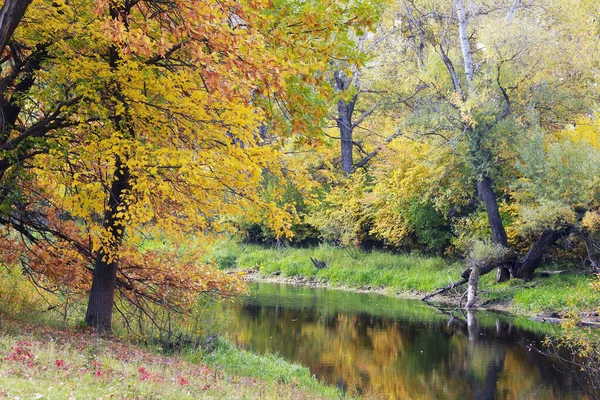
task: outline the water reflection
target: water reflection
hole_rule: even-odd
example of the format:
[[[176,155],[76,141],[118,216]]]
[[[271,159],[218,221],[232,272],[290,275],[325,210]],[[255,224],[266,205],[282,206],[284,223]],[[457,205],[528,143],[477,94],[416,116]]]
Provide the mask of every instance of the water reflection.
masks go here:
[[[230,304],[231,322],[230,330],[232,339],[242,346],[258,352],[277,352],[286,358],[305,365],[319,378],[353,393],[366,393],[382,398],[417,399],[576,399],[585,398],[571,378],[556,371],[552,360],[531,349],[540,345],[541,334],[517,327],[511,320],[502,315],[470,312],[464,313],[430,308],[417,301],[402,300],[378,296],[271,284],[255,284],[253,288],[254,295]]]

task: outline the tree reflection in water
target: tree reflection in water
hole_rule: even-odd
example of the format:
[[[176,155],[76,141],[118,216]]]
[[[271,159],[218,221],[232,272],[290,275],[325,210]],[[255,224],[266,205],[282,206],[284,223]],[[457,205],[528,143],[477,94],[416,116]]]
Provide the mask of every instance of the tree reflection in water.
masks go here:
[[[231,338],[243,347],[259,352],[276,352],[288,359],[308,366],[317,377],[352,393],[367,393],[379,398],[424,399],[518,399],[541,398],[545,400],[586,398],[573,379],[556,371],[552,359],[530,349],[540,345],[543,335],[517,327],[510,319],[503,315],[470,311],[465,313],[425,307],[422,302],[370,295],[268,284],[254,286],[255,295],[229,305]]]

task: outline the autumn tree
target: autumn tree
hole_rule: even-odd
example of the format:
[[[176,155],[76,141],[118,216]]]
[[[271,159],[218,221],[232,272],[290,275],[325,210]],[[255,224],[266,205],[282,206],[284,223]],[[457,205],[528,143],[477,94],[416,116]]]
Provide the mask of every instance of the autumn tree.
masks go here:
[[[559,163],[557,154],[578,147],[578,159],[592,166],[595,153],[559,140],[556,133],[566,129],[582,130],[581,124],[572,122],[593,114],[595,71],[597,36],[597,10],[587,2],[558,2],[551,5],[508,1],[491,4],[486,2],[465,3],[458,1],[432,2],[426,1],[404,1],[389,10],[400,28],[381,44],[386,51],[372,56],[373,73],[361,75],[362,82],[381,82],[386,88],[397,86],[397,92],[407,94],[397,105],[397,112],[386,120],[379,114],[376,121],[389,134],[399,133],[434,150],[424,156],[432,161],[421,170],[436,169],[435,154],[444,154],[446,169],[420,187],[417,179],[406,173],[422,155],[417,149],[410,161],[401,162],[393,158],[403,159],[408,146],[388,146],[391,151],[372,164],[368,176],[349,181],[344,189],[335,189],[320,221],[322,230],[334,228],[352,216],[342,236],[357,237],[367,232],[381,238],[394,238],[394,247],[401,248],[410,238],[409,210],[402,203],[409,198],[431,199],[435,209],[450,223],[455,235],[454,245],[466,254],[477,240],[490,241],[489,249],[510,248],[500,257],[481,257],[490,262],[478,263],[482,274],[498,268],[499,281],[511,277],[530,278],[554,243],[569,232],[579,233],[585,210],[595,210],[594,191],[586,189],[585,202],[569,200],[565,195],[557,196],[557,192],[572,193],[572,180],[558,177]],[[456,188],[456,183],[464,185],[463,190],[454,190],[448,202],[443,186]],[[577,173],[582,190],[593,181]],[[577,171],[579,166],[565,165],[562,169],[567,175]],[[459,283],[466,283],[473,268],[468,268]],[[354,97],[346,96],[342,105],[347,109]],[[548,165],[546,178],[539,171],[541,165]],[[459,180],[451,185],[437,176]],[[577,11],[564,13],[566,8]]]
[[[18,163],[8,158],[9,169],[16,171],[25,166],[28,178],[15,174],[21,197],[7,205],[4,223],[25,236],[6,235],[3,245],[21,250],[18,260],[37,276],[43,276],[84,291],[91,285],[86,321],[98,330],[110,330],[115,291],[132,304],[143,306],[144,301],[173,306],[191,302],[202,292],[238,293],[241,281],[204,265],[192,248],[185,247],[185,237],[219,232],[224,214],[266,215],[273,229],[283,235],[289,228],[290,208],[280,209],[275,201],[260,198],[258,188],[266,171],[284,181],[295,174],[279,165],[285,145],[309,145],[317,130],[321,106],[302,92],[323,88],[323,72],[330,57],[341,56],[349,49],[348,31],[371,24],[369,3],[323,5],[318,2],[201,2],[105,1],[93,3],[38,3],[30,10],[16,40],[30,57],[41,43],[44,55],[20,104],[30,113],[31,131],[15,130],[7,141],[11,146],[31,140],[30,155]],[[146,248],[148,239],[163,235],[174,248]],[[13,252],[3,252],[3,256],[14,261]]]
[[[436,97],[433,104],[444,113],[430,121],[441,124],[429,126],[445,137],[453,138],[448,143],[461,143],[460,150],[470,165],[478,194],[486,213],[493,244],[505,248],[510,247],[498,200],[499,192],[504,203],[508,200],[509,185],[521,177],[511,161],[519,158],[519,150],[528,140],[523,132],[543,131],[550,132],[564,126],[567,115],[582,115],[588,111],[591,103],[582,98],[580,90],[590,82],[586,69],[590,59],[574,59],[566,56],[565,49],[577,47],[572,41],[581,24],[593,24],[593,9],[582,7],[579,13],[567,17],[560,12],[560,6],[537,9],[532,5],[514,8],[515,3],[497,4],[493,7],[483,2],[470,4],[468,8],[461,0],[424,6],[413,2],[406,2],[408,28],[422,43],[430,64],[424,67],[428,74],[436,74],[437,81],[431,85]],[[507,252],[505,257],[480,267],[481,274],[498,267],[498,280],[504,280],[510,277],[530,278],[544,255],[564,231],[564,219],[559,218],[540,228],[538,238],[520,258],[513,252]],[[463,273],[462,283],[466,283],[472,268]],[[541,21],[542,29],[531,21],[531,17]],[[539,47],[535,44],[543,42],[547,45]],[[594,43],[588,37],[586,43]]]
[[[383,132],[382,125],[390,118],[388,114],[396,109],[408,98],[412,97],[414,93],[406,94],[393,80],[393,74],[389,75],[385,69],[384,62],[385,56],[394,57],[404,57],[390,43],[389,38],[393,38],[402,29],[396,24],[391,11],[382,10],[381,15],[373,32],[366,32],[354,39],[356,43],[355,47],[358,58],[333,61],[333,80],[335,91],[338,96],[334,113],[338,134],[336,138],[339,142],[339,152],[341,171],[347,176],[361,168],[365,168],[372,159],[393,140],[403,134],[402,129],[396,129],[392,132]]]

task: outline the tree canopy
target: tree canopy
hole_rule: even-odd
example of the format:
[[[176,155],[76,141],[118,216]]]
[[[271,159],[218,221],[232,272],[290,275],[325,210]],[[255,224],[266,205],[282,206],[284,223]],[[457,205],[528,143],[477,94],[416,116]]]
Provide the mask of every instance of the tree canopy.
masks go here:
[[[19,249],[2,255],[18,258],[31,274],[51,280],[49,284],[67,284],[81,291],[92,286],[86,322],[101,329],[110,328],[114,289],[135,305],[144,300],[182,304],[204,292],[235,293],[241,289],[240,281],[203,264],[183,239],[218,232],[224,216],[238,214],[267,216],[270,226],[280,233],[288,230],[289,211],[257,195],[265,171],[282,179],[295,173],[282,167],[282,156],[285,146],[303,147],[318,138],[319,98],[325,96],[321,73],[330,57],[352,57],[345,35],[371,25],[370,5],[357,2],[350,8],[336,2],[325,6],[317,2],[156,2],[152,1],[34,2],[18,28],[7,50],[3,80],[5,102],[17,116],[4,124],[3,152],[3,218],[5,225],[4,247]],[[150,244],[164,236],[175,247],[163,250]]]
[[[37,283],[51,289],[67,288],[90,294],[86,322],[102,330],[110,329],[115,290],[126,304],[144,307],[147,301],[179,309],[202,293],[236,294],[244,289],[240,279],[205,263],[199,252],[201,239],[233,229],[273,240],[325,240],[365,247],[375,246],[465,256],[485,242],[492,253],[503,253],[482,267],[483,274],[498,266],[498,280],[530,276],[555,243],[566,237],[575,244],[569,251],[597,270],[600,264],[598,167],[599,155],[598,93],[599,15],[594,1],[566,0],[551,2],[405,0],[397,3],[362,0],[325,2],[294,0],[200,1],[108,0],[96,1],[7,1],[0,12],[2,131],[0,135],[0,222],[3,228],[0,256],[6,265],[21,264]],[[463,284],[474,270],[472,265],[462,276]]]

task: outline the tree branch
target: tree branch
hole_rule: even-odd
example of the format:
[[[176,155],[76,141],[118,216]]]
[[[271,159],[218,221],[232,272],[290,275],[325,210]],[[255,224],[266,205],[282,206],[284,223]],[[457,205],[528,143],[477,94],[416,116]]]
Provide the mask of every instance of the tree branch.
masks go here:
[[[352,172],[354,172],[365,165],[376,155],[388,144],[394,139],[402,134],[402,133],[398,131],[398,132],[395,133],[386,138],[384,142],[379,145],[378,147],[368,154],[359,162],[354,166]]]
[[[352,124],[352,129],[356,128],[359,125],[375,111],[380,104],[381,106],[382,101],[379,101],[369,110],[363,113],[362,114],[356,122]]]
[[[505,22],[507,23],[511,23],[516,14],[516,13],[521,6],[522,0],[515,0],[505,18]]]
[[[504,98],[506,104],[504,109],[501,114],[500,114],[496,120],[496,122],[498,122],[502,120],[508,116],[511,112],[511,104],[510,99],[508,96],[506,89],[502,86],[500,78],[501,76],[501,69],[503,62],[499,62],[497,69],[497,74],[496,81],[499,88]]]
[[[0,55],[4,52],[5,47],[24,15],[32,0],[6,0],[0,10]]]
[[[462,96],[462,92],[460,82],[453,64],[449,57],[447,55],[443,47],[442,43],[439,44],[440,55],[450,75],[453,84],[454,90]]]
[[[165,53],[161,55],[157,55],[149,59],[145,62],[145,64],[150,65],[154,65],[163,60],[169,59],[172,54],[176,51],[180,49],[186,42],[185,41],[177,44],[173,46],[165,52]]]

